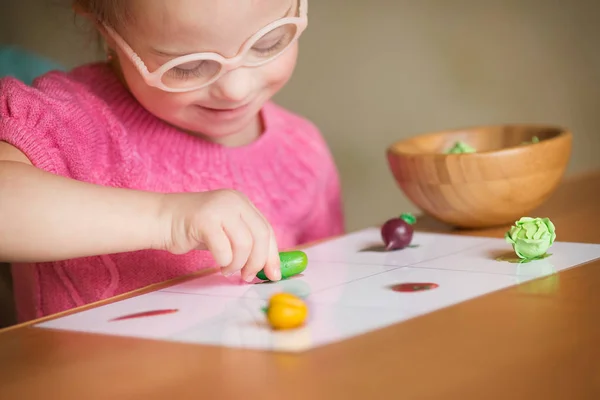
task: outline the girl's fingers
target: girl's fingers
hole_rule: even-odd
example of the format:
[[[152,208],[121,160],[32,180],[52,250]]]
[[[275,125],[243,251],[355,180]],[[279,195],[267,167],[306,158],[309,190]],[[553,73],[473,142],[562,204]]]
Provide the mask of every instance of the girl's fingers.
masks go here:
[[[242,271],[242,277],[245,281],[250,282],[254,279],[257,273],[266,266],[269,256],[271,236],[271,231],[270,227],[263,217],[256,212],[252,211],[251,212],[243,215],[242,218],[248,227],[253,236],[254,244],[250,255]]]
[[[210,227],[205,230],[204,233],[203,241],[208,251],[210,251],[217,264],[222,267],[230,265],[233,259],[233,249],[229,238],[221,225],[214,225],[214,227]]]
[[[225,267],[223,271],[225,275],[230,275],[242,269],[246,264],[254,246],[254,240],[252,234],[247,225],[238,215],[224,224],[224,230],[229,239],[233,253],[233,256],[230,264]]]
[[[268,254],[267,261],[265,267],[265,273],[270,280],[276,281],[281,279],[281,272],[279,252],[274,232],[270,229]]]

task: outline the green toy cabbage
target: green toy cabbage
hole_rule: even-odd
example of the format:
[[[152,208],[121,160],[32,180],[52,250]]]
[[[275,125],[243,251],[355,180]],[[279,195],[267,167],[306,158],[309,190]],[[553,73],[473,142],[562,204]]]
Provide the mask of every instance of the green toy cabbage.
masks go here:
[[[547,251],[554,242],[556,238],[555,227],[551,221],[547,218],[539,218],[523,217],[515,223],[505,235],[505,240],[511,244],[518,257],[522,259],[531,259],[541,257],[545,255]]]

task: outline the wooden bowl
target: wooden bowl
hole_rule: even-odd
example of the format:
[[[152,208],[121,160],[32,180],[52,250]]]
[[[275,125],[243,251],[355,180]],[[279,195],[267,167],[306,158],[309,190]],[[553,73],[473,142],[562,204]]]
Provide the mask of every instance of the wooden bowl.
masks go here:
[[[500,125],[475,127],[424,134],[394,143],[387,148],[387,157],[389,166],[396,182],[406,196],[425,213],[439,220],[460,228],[483,228],[511,224],[540,206],[553,192],[561,181],[570,158],[572,143],[572,133],[562,127],[538,125]],[[459,140],[475,148],[476,153],[445,154],[446,149],[452,147]],[[531,143],[535,136],[540,141]]]

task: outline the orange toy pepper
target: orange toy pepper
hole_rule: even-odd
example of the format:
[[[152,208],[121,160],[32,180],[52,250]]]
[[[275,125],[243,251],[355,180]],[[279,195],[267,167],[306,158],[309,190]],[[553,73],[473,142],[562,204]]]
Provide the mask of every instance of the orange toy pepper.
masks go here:
[[[277,293],[270,298],[268,306],[266,309],[267,318],[271,326],[275,329],[290,329],[299,327],[304,323],[308,315],[308,309],[303,300],[296,296],[288,293]]]

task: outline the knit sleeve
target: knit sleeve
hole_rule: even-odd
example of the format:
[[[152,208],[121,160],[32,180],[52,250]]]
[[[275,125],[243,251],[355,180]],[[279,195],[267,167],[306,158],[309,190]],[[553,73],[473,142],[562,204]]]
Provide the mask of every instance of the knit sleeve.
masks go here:
[[[319,166],[317,186],[313,203],[301,236],[301,243],[306,243],[325,239],[340,235],[345,232],[345,222],[344,217],[341,184],[338,170],[336,166],[335,161],[323,139],[319,137],[320,148],[317,153],[320,154],[319,161],[314,164]]]
[[[57,78],[44,77],[35,86],[29,86],[13,77],[0,79],[0,140],[13,145],[25,154],[33,165],[48,172],[77,179],[89,175],[88,171],[92,162],[89,139],[96,133],[76,95],[66,82],[62,82]]]

